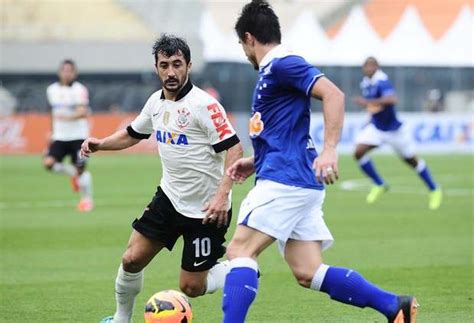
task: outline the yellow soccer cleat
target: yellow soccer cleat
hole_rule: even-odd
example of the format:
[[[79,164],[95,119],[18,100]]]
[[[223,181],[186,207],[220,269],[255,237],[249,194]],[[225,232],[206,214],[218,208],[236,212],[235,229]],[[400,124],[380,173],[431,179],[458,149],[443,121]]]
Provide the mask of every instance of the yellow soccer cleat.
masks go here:
[[[442,202],[442,195],[443,197],[442,190],[439,188],[437,188],[437,189],[429,193],[429,209],[432,210],[437,210],[440,206]]]
[[[366,200],[368,204],[372,204],[376,202],[382,194],[388,191],[388,187],[385,185],[380,185],[382,186],[375,185],[377,186],[373,186],[371,190],[368,195],[367,194]]]

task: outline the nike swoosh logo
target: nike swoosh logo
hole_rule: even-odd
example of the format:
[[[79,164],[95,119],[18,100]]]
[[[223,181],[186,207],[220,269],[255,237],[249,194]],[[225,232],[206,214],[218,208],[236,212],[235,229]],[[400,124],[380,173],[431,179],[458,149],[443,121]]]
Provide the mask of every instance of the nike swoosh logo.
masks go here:
[[[194,264],[194,267],[197,267],[205,263],[206,262],[208,261],[206,260],[200,262],[199,263],[195,262],[194,262],[193,266]]]
[[[253,287],[248,285],[244,285],[245,288],[254,292],[255,293],[257,293],[257,289]]]
[[[156,113],[152,115],[153,117],[159,114],[160,113]]]

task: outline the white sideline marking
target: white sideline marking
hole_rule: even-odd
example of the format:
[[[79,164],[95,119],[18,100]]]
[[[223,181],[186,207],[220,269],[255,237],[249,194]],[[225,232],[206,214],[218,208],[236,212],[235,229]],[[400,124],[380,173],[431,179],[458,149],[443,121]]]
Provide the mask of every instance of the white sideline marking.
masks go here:
[[[338,186],[340,189],[348,191],[369,191],[372,186],[371,182],[365,178],[359,178],[357,179],[353,179],[342,181]],[[429,192],[422,186],[421,187],[422,183],[420,183],[420,187],[407,186],[403,184],[399,184],[389,185],[390,187],[389,192],[395,193],[406,194],[410,194],[425,195]],[[442,188],[445,195],[456,196],[474,196],[474,189],[464,188]]]

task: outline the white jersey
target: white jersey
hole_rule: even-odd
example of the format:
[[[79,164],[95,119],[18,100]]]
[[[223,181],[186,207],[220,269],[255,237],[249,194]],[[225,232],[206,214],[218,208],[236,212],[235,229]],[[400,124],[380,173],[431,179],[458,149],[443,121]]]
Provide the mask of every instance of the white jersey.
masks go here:
[[[87,88],[79,82],[73,82],[71,86],[62,85],[58,82],[56,82],[47,87],[47,98],[52,110],[53,129],[52,140],[69,141],[84,139],[89,136],[89,127],[87,118],[83,118],[75,120],[61,120],[57,118],[60,116],[65,116],[72,115],[78,105],[83,105],[88,106],[89,102],[89,97]]]
[[[127,129],[129,134],[133,137],[143,139],[155,132],[162,164],[163,174],[160,185],[163,190],[179,213],[190,218],[203,218],[206,213],[201,211],[205,203],[211,200],[216,193],[224,172],[225,151],[240,142],[222,107],[214,98],[188,81],[175,101],[166,100],[161,89],[150,96],[140,114]],[[231,198],[229,193],[229,209],[231,204]]]

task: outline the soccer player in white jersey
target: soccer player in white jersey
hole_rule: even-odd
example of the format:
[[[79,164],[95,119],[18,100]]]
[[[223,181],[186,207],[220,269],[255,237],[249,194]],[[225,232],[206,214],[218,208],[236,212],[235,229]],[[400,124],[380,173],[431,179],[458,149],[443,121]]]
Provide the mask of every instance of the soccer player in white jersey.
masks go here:
[[[135,298],[142,288],[144,267],[164,248],[171,250],[179,237],[183,235],[184,245],[181,265],[180,288],[187,296],[194,297],[213,292],[218,288],[222,288],[228,268],[225,263],[216,262],[224,253],[225,234],[231,219],[231,193],[232,181],[223,171],[243,155],[241,144],[221,105],[211,96],[191,83],[189,76],[191,65],[190,49],[184,40],[175,36],[163,35],[153,46],[157,73],[163,88],[151,95],[140,114],[126,130],[121,130],[104,139],[88,138],[82,145],[82,154],[87,155],[98,150],[120,150],[131,146],[155,132],[162,164],[163,175],[155,196],[145,209],[141,217],[133,222],[133,231],[117,275],[115,291],[117,309],[114,316],[105,318],[103,322],[130,322]]]
[[[338,177],[336,148],[343,123],[344,109],[344,94],[321,72],[298,55],[293,54],[280,45],[281,39],[279,20],[268,3],[262,0],[255,0],[244,7],[235,27],[239,40],[248,59],[258,71],[259,75],[253,98],[250,132],[255,156],[240,159],[229,168],[228,173],[234,181],[241,182],[256,172],[256,184],[242,203],[239,214],[237,230],[227,248],[231,270],[226,277],[223,295],[223,323],[242,323],[258,291],[257,268],[257,256],[276,240],[296,279],[301,286],[326,293],[334,300],[359,307],[370,307],[385,315],[389,322],[414,322],[416,313],[416,299],[410,296],[399,296],[381,289],[368,281],[354,270],[323,264],[322,251],[332,244],[333,238],[323,219],[322,207],[325,194],[323,183],[332,184]],[[325,126],[324,144],[322,153],[318,156],[309,134],[311,96],[322,100]]]
[[[44,166],[49,170],[58,173],[67,175],[71,177],[71,182],[74,191],[79,192],[81,196],[77,209],[82,212],[88,212],[93,209],[92,188],[92,177],[89,171],[85,170],[86,164],[86,160],[80,157],[80,151],[82,142],[89,136],[89,125],[87,119],[90,113],[89,104],[89,97],[87,88],[82,84],[76,81],[77,71],[75,64],[72,60],[66,59],[60,65],[58,75],[59,81],[52,84],[47,88],[47,98],[52,110],[52,131],[51,142],[47,153],[43,159]],[[70,156],[73,166],[62,162],[65,156]]]
[[[371,116],[370,122],[365,126],[356,139],[356,147],[354,155],[362,171],[372,180],[374,184],[366,199],[367,203],[371,204],[375,202],[382,194],[388,190],[388,186],[377,171],[368,153],[372,150],[384,144],[390,145],[403,160],[416,171],[429,190],[429,208],[435,210],[440,207],[442,200],[442,192],[439,186],[434,180],[424,160],[418,158],[415,154],[413,144],[406,129],[398,118],[396,113],[395,106],[397,100],[394,89],[386,74],[381,70],[377,61],[374,57],[368,57],[363,64],[363,72],[365,76],[360,84],[362,95],[354,99],[355,103],[367,109]]]

